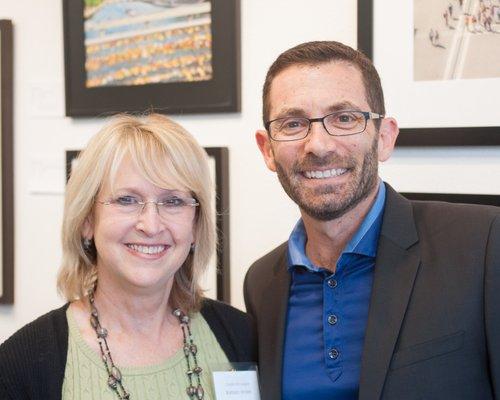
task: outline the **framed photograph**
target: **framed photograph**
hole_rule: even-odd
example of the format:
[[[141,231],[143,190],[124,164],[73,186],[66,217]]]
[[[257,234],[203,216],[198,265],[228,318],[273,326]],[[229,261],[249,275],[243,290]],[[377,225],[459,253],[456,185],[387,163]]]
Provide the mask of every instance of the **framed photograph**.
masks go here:
[[[472,194],[438,193],[428,193],[406,192],[400,193],[405,197],[411,200],[440,201],[455,203],[475,204],[490,205],[500,207],[500,195],[482,194]]]
[[[175,114],[221,112],[235,112],[240,110],[240,0],[140,0],[131,2],[127,0],[63,0],[65,63],[66,115],[72,117],[107,115],[125,111],[138,112],[148,109],[163,113]]]
[[[206,273],[201,282],[202,287],[206,290],[205,296],[230,303],[230,232],[229,209],[229,165],[228,148],[224,147],[207,147],[205,149],[209,157],[209,163],[212,180],[215,186],[213,203],[214,207],[213,213],[215,217],[218,241],[216,252],[210,262]],[[66,182],[69,178],[72,170],[76,163],[79,150],[68,150],[66,153]]]
[[[14,237],[13,172],[13,29],[11,20],[0,20],[0,148],[0,174],[1,178],[0,191],[0,214],[1,219],[0,234],[0,304],[13,304],[14,300]]]
[[[375,2],[371,0],[358,0],[358,27],[365,30],[358,38],[360,49],[373,59],[381,77],[389,113],[395,116],[400,124],[401,132],[397,142],[398,146],[487,146],[500,145],[500,116],[496,102],[491,100],[500,89],[500,54],[497,50],[500,45],[500,4],[495,0],[475,2],[456,0],[445,1],[423,0]]]

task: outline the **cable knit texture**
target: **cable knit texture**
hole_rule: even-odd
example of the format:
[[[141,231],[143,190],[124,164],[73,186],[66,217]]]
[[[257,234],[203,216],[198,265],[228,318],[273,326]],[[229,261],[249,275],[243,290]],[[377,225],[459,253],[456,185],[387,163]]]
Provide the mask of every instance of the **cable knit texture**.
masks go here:
[[[95,353],[84,340],[72,316],[69,308],[66,313],[68,321],[69,333],[68,353],[64,379],[62,400],[116,400],[116,395],[107,385],[108,375],[99,354]],[[130,367],[118,366],[122,373],[124,386],[131,395],[132,399],[158,400],[163,399],[181,399],[186,397],[186,387],[190,384],[186,374],[187,366],[182,347],[171,357],[161,364],[141,367]],[[205,391],[205,399],[209,400],[213,399],[213,391],[211,379],[211,371],[214,366],[229,363],[227,358],[207,323],[201,315],[197,313],[191,317],[191,329],[195,343],[199,351],[197,356],[199,365],[203,370],[201,377],[201,383]]]
[[[69,355],[69,363],[74,363],[74,349],[68,346],[69,340],[68,325],[66,315],[67,305],[46,314],[22,328],[0,346],[0,400],[61,400],[67,360]],[[253,325],[245,314],[223,303],[206,299],[201,310],[203,318],[197,317],[200,326],[205,321],[229,362],[242,362],[255,361],[256,349],[253,332]],[[139,395],[131,398],[152,399],[159,397],[147,397],[147,391],[140,391]],[[122,368],[125,380],[128,374],[134,375],[136,369]],[[165,395],[162,387],[161,399],[183,397]],[[92,379],[91,384],[105,385],[106,380],[97,382]],[[166,364],[151,368],[159,372]],[[134,394],[134,387],[127,383],[126,387]],[[181,386],[185,388],[185,370]],[[65,391],[69,381],[66,373]],[[200,340],[196,339],[197,345],[203,346]],[[74,388],[78,379],[73,379]],[[147,383],[152,382],[145,378],[143,382]],[[115,397],[102,397],[111,399]]]

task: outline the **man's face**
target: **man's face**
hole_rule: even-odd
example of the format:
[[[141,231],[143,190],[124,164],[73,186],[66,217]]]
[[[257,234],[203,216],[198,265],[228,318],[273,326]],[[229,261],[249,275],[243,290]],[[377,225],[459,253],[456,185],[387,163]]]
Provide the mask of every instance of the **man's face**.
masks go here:
[[[287,194],[308,215],[318,220],[331,220],[339,217],[352,209],[376,189],[378,176],[378,160],[389,158],[384,150],[385,140],[380,146],[377,132],[372,120],[368,122],[366,130],[358,135],[335,137],[328,134],[321,123],[312,123],[309,134],[305,139],[289,142],[272,142],[265,131],[257,131],[257,141],[269,168],[277,173],[280,181]],[[297,117],[318,118],[338,110],[348,110],[371,111],[366,99],[361,73],[356,67],[344,62],[330,62],[315,66],[303,65],[289,67],[276,76],[271,86],[270,95],[270,120],[293,116]]]

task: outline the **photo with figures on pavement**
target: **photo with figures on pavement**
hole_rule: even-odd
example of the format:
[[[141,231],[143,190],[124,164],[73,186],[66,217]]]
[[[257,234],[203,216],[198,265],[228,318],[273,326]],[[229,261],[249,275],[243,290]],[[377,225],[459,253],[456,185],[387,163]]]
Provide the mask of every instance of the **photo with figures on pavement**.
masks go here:
[[[500,77],[500,0],[414,0],[414,81],[488,78]]]
[[[127,86],[159,83],[204,81],[212,79],[211,1],[205,0],[84,0],[84,17],[86,88],[109,86]]]

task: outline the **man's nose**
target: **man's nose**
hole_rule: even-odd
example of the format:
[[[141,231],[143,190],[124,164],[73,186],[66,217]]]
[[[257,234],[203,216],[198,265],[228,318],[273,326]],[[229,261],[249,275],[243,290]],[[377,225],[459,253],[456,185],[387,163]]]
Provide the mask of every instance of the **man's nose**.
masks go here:
[[[335,148],[337,144],[336,142],[337,138],[333,136],[331,136],[325,128],[322,121],[313,121],[310,125],[308,136],[305,138],[305,142],[304,149],[307,153],[311,153],[317,155],[315,156],[321,157],[330,152]]]

